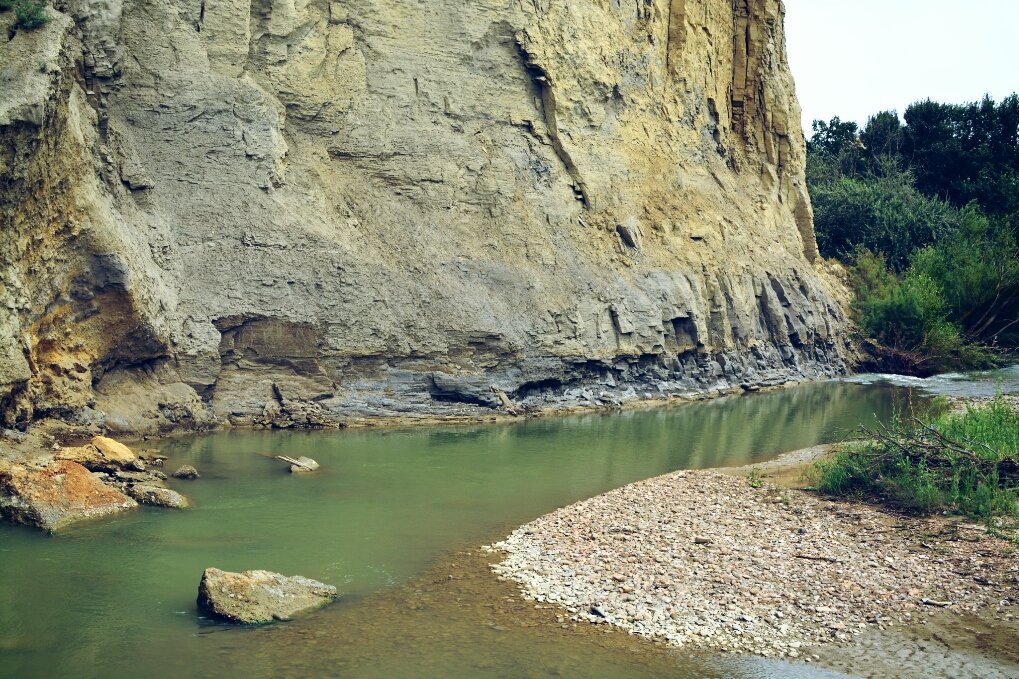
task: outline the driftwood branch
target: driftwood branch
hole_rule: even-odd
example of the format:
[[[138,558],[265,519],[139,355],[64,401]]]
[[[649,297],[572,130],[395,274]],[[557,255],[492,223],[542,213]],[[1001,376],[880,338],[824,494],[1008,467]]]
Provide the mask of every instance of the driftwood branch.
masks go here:
[[[275,458],[297,466],[301,467],[310,471],[314,471],[314,468],[308,465],[288,456],[282,455],[276,455]]]
[[[999,485],[1019,484],[1019,461],[1012,456],[1002,455],[998,450],[984,443],[967,439],[957,441],[946,436],[928,424],[913,417],[914,428],[907,432],[894,431],[883,425],[875,429],[861,427],[864,436],[914,463],[921,463],[930,471],[935,473],[954,470],[960,460],[964,460],[971,468],[984,475],[996,475]],[[881,450],[867,453],[869,467],[876,473],[889,458],[889,453]]]
[[[814,555],[803,553],[797,553],[793,555],[796,558],[808,560],[829,562],[830,563],[840,563],[840,561],[836,558],[818,555]]]
[[[503,409],[509,414],[515,416],[520,414],[519,410],[506,393],[506,392],[493,385],[491,389],[500,402]]]

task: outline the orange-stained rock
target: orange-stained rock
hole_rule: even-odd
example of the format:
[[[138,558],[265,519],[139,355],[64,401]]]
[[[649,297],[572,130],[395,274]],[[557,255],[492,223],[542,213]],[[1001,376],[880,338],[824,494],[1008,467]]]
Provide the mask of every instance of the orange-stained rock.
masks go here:
[[[82,465],[70,460],[56,460],[41,468],[13,464],[0,469],[0,514],[12,521],[54,531],[78,521],[117,513],[137,506],[136,502],[119,491],[101,482]]]
[[[90,444],[76,447],[65,447],[56,453],[57,459],[74,461],[93,471],[143,470],[144,466],[136,454],[128,447],[111,438],[100,436],[95,436]]]
[[[95,436],[92,440],[92,445],[102,453],[104,457],[112,462],[128,465],[136,462],[138,458],[132,450],[125,445],[111,438],[100,436]]]

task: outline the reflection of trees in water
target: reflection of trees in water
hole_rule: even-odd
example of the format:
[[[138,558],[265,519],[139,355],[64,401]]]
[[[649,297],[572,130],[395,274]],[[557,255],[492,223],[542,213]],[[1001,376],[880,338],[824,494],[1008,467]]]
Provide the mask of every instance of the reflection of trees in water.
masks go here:
[[[598,467],[606,483],[613,481],[622,470],[697,468],[742,464],[766,460],[778,453],[847,438],[862,424],[888,419],[896,408],[906,410],[910,407],[908,391],[885,386],[822,382],[768,393],[731,397],[657,410],[581,416],[505,430],[504,435],[522,439],[541,437],[550,445],[581,447],[586,451],[584,465]]]
[[[731,398],[718,403],[697,404],[689,416],[694,421],[673,431],[678,438],[689,431],[687,442],[680,441],[678,451],[686,455],[686,459],[675,459],[676,463],[690,467],[703,467],[747,463],[765,460],[778,453],[822,443],[837,441],[852,436],[860,425],[888,419],[896,406],[896,399],[904,394],[885,387],[860,389],[855,385],[838,383],[808,385],[756,396]]]
[[[654,410],[600,413],[499,426],[486,425],[428,432],[427,446],[470,446],[472,457],[485,453],[486,463],[501,468],[506,486],[514,486],[543,473],[557,478],[570,495],[581,496],[592,493],[592,479],[598,479],[597,485],[606,488],[673,469],[737,465],[767,460],[782,452],[851,437],[860,425],[890,418],[895,409],[910,410],[910,391],[885,385],[863,385],[832,382],[804,385],[773,392],[730,397]]]

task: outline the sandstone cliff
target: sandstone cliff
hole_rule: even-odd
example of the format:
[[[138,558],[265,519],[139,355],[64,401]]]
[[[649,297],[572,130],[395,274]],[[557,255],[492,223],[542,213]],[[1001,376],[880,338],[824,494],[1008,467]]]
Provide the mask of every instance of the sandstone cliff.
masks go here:
[[[12,428],[46,416],[136,433],[222,421],[283,425],[327,423],[354,417],[483,411],[501,404],[492,385],[523,402],[629,397],[763,383],[843,371],[844,318],[817,256],[804,180],[804,143],[784,46],[782,2],[776,0],[127,0],[65,0],[49,11],[55,19],[38,31],[12,30],[10,12],[0,15],[0,152],[2,239],[0,243],[0,425]]]

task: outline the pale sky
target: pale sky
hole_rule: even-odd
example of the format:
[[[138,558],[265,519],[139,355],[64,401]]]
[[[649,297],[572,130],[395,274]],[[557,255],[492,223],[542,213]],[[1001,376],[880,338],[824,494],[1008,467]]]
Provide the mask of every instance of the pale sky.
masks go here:
[[[1019,89],[1019,0],[786,0],[786,43],[808,138],[812,119],[828,120],[834,116],[864,124],[868,116],[881,110],[895,109],[901,115],[910,103],[927,98],[948,103],[960,103],[981,99],[986,92],[998,101]]]

